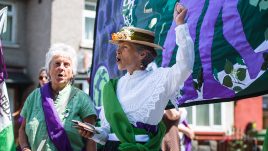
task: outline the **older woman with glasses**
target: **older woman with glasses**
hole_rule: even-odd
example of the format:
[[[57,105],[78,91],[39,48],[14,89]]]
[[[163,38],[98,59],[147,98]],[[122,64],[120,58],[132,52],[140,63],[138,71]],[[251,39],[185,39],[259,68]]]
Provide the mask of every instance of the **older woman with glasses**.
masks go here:
[[[21,115],[24,119],[19,130],[19,142],[22,150],[31,150],[35,151],[40,150],[65,151],[89,149],[95,146],[94,142],[82,138],[72,124],[71,120],[76,120],[95,124],[96,116],[94,106],[88,95],[82,91],[72,86],[73,81],[76,70],[77,63],[75,50],[69,46],[64,44],[54,44],[49,50],[46,55],[46,68],[50,82],[44,85],[43,87],[35,89],[28,97],[21,112]]]

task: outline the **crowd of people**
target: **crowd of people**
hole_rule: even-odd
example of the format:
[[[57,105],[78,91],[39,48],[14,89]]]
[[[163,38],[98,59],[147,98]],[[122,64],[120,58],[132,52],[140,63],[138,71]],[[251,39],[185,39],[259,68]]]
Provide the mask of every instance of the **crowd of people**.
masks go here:
[[[112,38],[110,42],[118,46],[116,53],[116,60],[119,70],[124,70],[128,72],[118,79],[112,79],[103,87],[103,96],[102,100],[103,104],[99,117],[96,114],[93,102],[87,94],[72,85],[76,74],[77,63],[75,50],[71,47],[65,44],[53,44],[46,54],[45,67],[40,69],[39,76],[39,86],[29,94],[24,104],[20,114],[22,118],[19,133],[19,144],[22,151],[39,151],[43,150],[47,151],[96,150],[96,142],[104,146],[98,150],[109,151],[123,150],[121,151],[147,150],[180,151],[189,150],[190,142],[194,137],[194,132],[190,128],[186,121],[186,109],[177,109],[164,110],[170,99],[173,103],[180,85],[187,79],[192,72],[194,60],[194,48],[187,24],[184,22],[187,11],[185,7],[177,3],[174,9],[174,20],[178,26],[175,28],[176,34],[176,42],[179,46],[176,56],[176,62],[172,67],[166,68],[157,68],[153,70],[146,70],[147,66],[157,57],[156,49],[162,49],[162,47],[154,43],[154,33],[150,31],[133,27],[125,27],[119,32],[112,34]],[[95,132],[83,129],[80,125],[75,127],[71,120],[76,120],[95,125],[97,117],[101,121],[101,126],[96,128]],[[185,134],[180,137],[179,132]],[[129,36],[129,32],[134,34]]]

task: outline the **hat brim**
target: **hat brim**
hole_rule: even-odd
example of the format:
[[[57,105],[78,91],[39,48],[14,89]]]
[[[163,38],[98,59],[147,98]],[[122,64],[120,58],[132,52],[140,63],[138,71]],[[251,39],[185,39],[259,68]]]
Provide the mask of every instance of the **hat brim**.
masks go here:
[[[123,41],[128,42],[135,43],[151,47],[155,49],[162,49],[160,50],[164,49],[160,46],[156,44],[143,41],[133,40],[109,40],[110,43],[117,45],[119,44],[119,42]]]

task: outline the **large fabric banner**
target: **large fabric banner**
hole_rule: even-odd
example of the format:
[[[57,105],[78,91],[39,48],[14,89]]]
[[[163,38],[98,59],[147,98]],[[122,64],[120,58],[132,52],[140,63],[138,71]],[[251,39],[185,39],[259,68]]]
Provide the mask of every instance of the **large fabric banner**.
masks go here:
[[[13,129],[11,116],[9,100],[8,98],[6,85],[4,81],[3,80],[0,84],[0,151],[14,151],[15,149],[15,143]]]
[[[188,10],[186,21],[189,27],[191,36],[195,45],[195,63],[193,73],[187,80],[178,92],[177,103],[182,106],[186,106],[235,100],[264,94],[268,92],[268,6],[268,1],[262,0],[179,0]],[[106,0],[98,0],[98,6],[97,17],[95,25],[95,33],[94,56],[91,74],[91,94],[97,106],[101,106],[101,92],[103,85],[107,82],[109,78],[119,78],[123,73],[118,71],[115,56],[116,47],[108,42],[111,37],[111,33],[116,32],[123,26],[132,26],[144,28],[155,32],[155,43],[163,46],[164,50],[158,50],[158,55],[155,62],[158,66],[167,67],[174,64],[177,47],[175,43],[175,24],[173,21],[173,10],[177,0],[118,0],[114,1]]]
[[[15,143],[13,129],[11,114],[10,108],[10,104],[7,91],[7,88],[4,80],[7,75],[6,68],[3,55],[3,52],[1,40],[0,38],[0,151],[15,151]],[[6,7],[0,10],[0,36],[2,32],[2,29],[4,33],[6,29],[7,7]]]
[[[3,54],[1,40],[0,43],[0,64],[1,62],[0,71],[0,151],[11,151],[15,150],[15,143],[13,129],[11,114],[10,108],[10,104],[7,91],[6,85],[4,80],[4,76],[6,75],[5,67],[3,59]]]

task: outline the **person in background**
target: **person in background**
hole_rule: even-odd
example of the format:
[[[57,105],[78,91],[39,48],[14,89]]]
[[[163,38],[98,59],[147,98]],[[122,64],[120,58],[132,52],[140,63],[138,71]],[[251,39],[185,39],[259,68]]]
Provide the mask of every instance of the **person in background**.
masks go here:
[[[76,88],[72,85],[77,69],[76,51],[71,47],[64,44],[53,44],[46,55],[45,66],[49,76],[50,82],[41,87],[34,90],[27,98],[21,112],[23,119],[19,132],[19,143],[22,150],[27,151],[33,150],[34,151],[42,150],[47,151],[66,151],[77,150],[81,151],[82,149],[87,150],[96,150],[96,143],[87,139],[83,139],[79,134],[77,130],[73,127],[72,120],[76,120],[94,124],[96,119],[96,112],[92,101],[88,95],[82,91]]]
[[[46,67],[42,67],[39,71],[39,79],[38,77],[39,81],[38,87],[41,87],[45,84],[49,82],[49,80],[47,72],[45,68]]]
[[[244,133],[244,138],[248,145],[247,149],[249,150],[256,151],[260,151],[260,148],[258,146],[257,134],[258,132],[256,128],[257,126],[256,127],[256,122],[248,122],[245,128]]]
[[[178,111],[175,109],[168,109],[170,110],[165,110],[164,114],[163,119],[162,119],[165,124],[166,128],[166,133],[164,137],[163,138],[161,147],[162,151],[180,151],[180,139],[178,133],[178,126],[180,118],[180,111]]]
[[[100,114],[101,122],[101,127],[97,127],[99,134],[95,134],[88,131],[79,130],[80,134],[84,137],[105,145],[103,150],[112,151],[123,150],[121,151],[142,150],[160,150],[163,137],[165,134],[165,126],[161,120],[166,106],[169,100],[175,101],[176,95],[180,85],[189,77],[192,72],[194,61],[194,47],[193,42],[190,36],[188,26],[184,22],[187,11],[182,5],[177,3],[174,10],[174,20],[178,26],[175,28],[176,34],[176,41],[179,46],[176,57],[176,62],[172,67],[164,68],[159,68],[149,71],[145,70],[148,64],[152,62],[157,55],[156,49],[162,49],[159,45],[154,44],[154,33],[150,31],[133,27],[125,27],[120,31],[113,34],[110,42],[118,46],[116,53],[116,60],[119,70],[125,70],[128,72],[118,80],[113,79],[106,83],[103,89],[102,99],[103,107]]]

